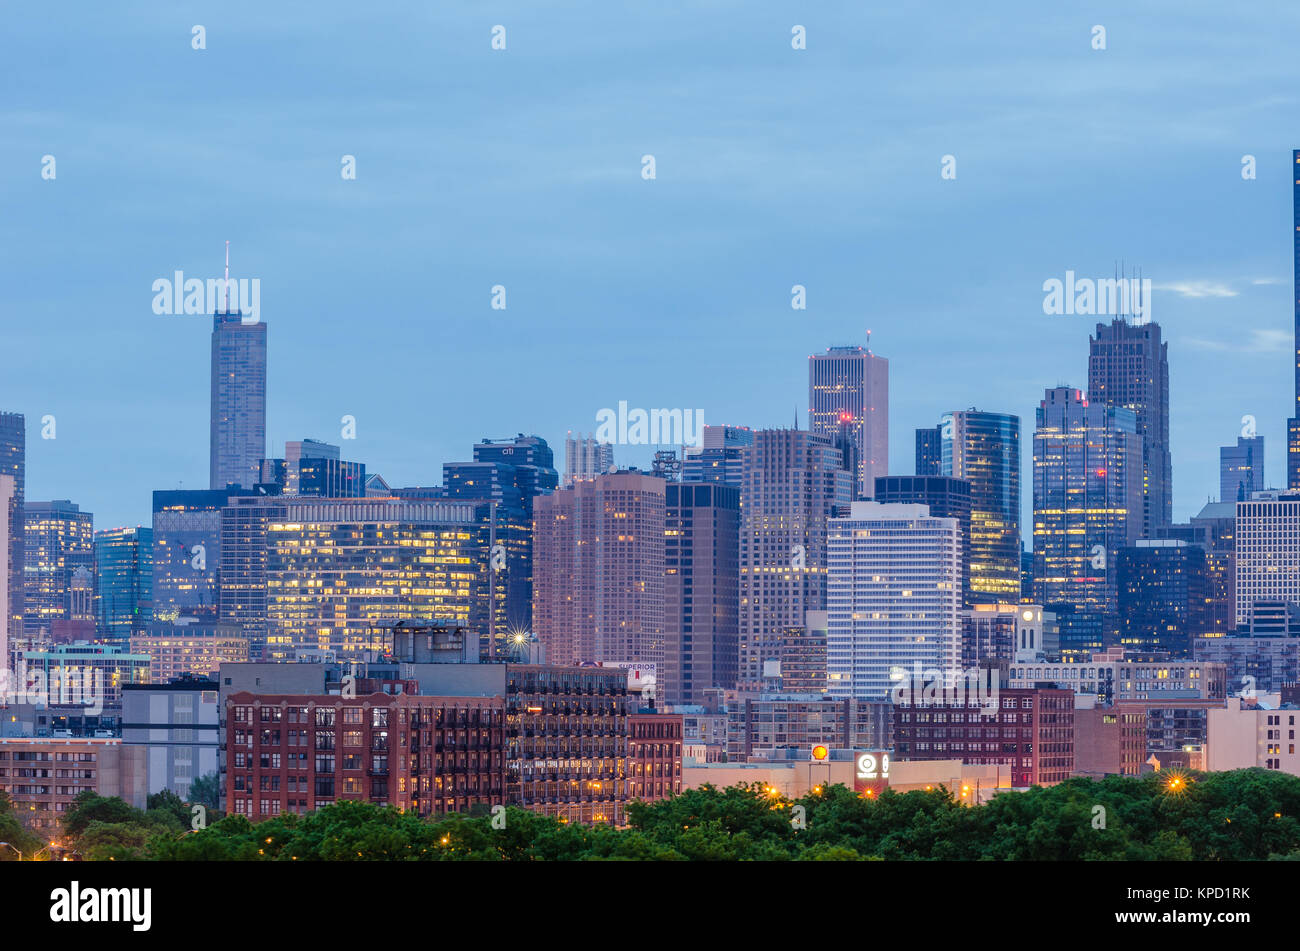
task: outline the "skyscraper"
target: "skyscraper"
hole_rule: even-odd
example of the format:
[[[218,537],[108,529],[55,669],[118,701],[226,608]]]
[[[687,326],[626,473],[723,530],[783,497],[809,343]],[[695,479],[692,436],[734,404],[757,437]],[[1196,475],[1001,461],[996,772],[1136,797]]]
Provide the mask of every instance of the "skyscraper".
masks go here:
[[[1143,439],[1143,504],[1142,537],[1155,538],[1155,528],[1172,523],[1172,472],[1169,431],[1169,371],[1166,344],[1161,342],[1161,327],[1155,323],[1132,324],[1117,318],[1109,325],[1097,324],[1095,337],[1090,337],[1088,400],[1134,411],[1137,434]]]
[[[923,677],[932,671],[957,673],[961,654],[961,597],[959,529],[957,519],[932,517],[924,505],[853,502],[848,516],[829,521],[827,613],[827,665],[829,692],[831,697],[881,701],[889,700],[894,684],[915,677],[917,664]]]
[[[8,670],[10,661],[9,648],[12,609],[10,605],[12,590],[8,582],[10,578],[10,560],[13,547],[9,542],[12,536],[12,521],[15,509],[14,500],[16,490],[14,477],[6,473],[0,473],[0,538],[0,568],[0,610],[0,670]]]
[[[1293,283],[1295,359],[1294,364],[1294,388],[1295,400],[1292,417],[1288,420],[1287,485],[1291,489],[1300,489],[1300,150],[1293,150]]]
[[[266,526],[266,592],[268,627],[265,661],[291,660],[301,651],[330,654],[340,660],[365,659],[365,653],[382,647],[381,622],[400,620],[445,621],[482,633],[485,612],[483,578],[488,563],[479,502],[447,500],[347,499],[303,498],[284,499],[285,519]]]
[[[926,506],[931,516],[956,519],[958,524],[963,608],[971,605],[970,585],[972,486],[968,480],[944,476],[889,476],[876,479],[874,497],[877,502],[892,504],[920,504]]]
[[[741,685],[756,688],[762,683],[765,662],[779,662],[781,640],[788,629],[804,626],[807,612],[826,610],[826,529],[834,506],[850,503],[853,493],[853,475],[842,467],[842,453],[827,438],[802,430],[760,430],[754,433],[754,445],[746,448],[742,467],[740,569],[740,649],[739,676]]]
[[[6,620],[9,636],[20,637],[23,632],[24,608],[24,572],[25,538],[23,528],[23,507],[25,488],[25,417],[18,413],[0,412],[0,475],[6,475],[13,479],[12,491],[8,498],[6,517],[8,532],[0,541],[7,543],[7,615]],[[8,663],[7,654],[0,663]]]
[[[498,656],[508,635],[532,631],[533,542],[532,525],[536,497],[556,491],[559,476],[553,466],[553,453],[544,438],[520,434],[511,439],[483,440],[473,447],[473,462],[448,463],[443,466],[444,491],[447,498],[487,501],[489,546],[493,551],[488,579],[493,606],[490,655]]]
[[[1140,539],[1131,547],[1121,549],[1118,556],[1118,607],[1120,615],[1120,643],[1125,649],[1140,653],[1167,652],[1174,658],[1191,659],[1194,639],[1207,633],[1207,611],[1210,593],[1205,549],[1178,539]]]
[[[1253,492],[1262,491],[1266,488],[1264,471],[1264,436],[1249,437],[1239,436],[1235,446],[1220,447],[1220,501],[1228,503],[1247,500]]]
[[[1033,455],[1034,565],[1035,602],[1049,609],[1056,604],[1072,605],[1076,613],[1092,616],[1115,615],[1117,606],[1115,562],[1119,550],[1140,538],[1142,521],[1142,448],[1133,410],[1088,401],[1077,388],[1048,388],[1037,412]]]
[[[131,637],[144,635],[152,616],[152,576],[153,532],[149,527],[104,529],[94,534],[94,545],[96,572],[96,636],[126,647]]]
[[[1235,619],[1238,626],[1248,623],[1253,605],[1258,601],[1277,601],[1300,602],[1300,550],[1295,542],[1300,536],[1300,491],[1265,490],[1254,498],[1236,504],[1235,535],[1236,563],[1235,601],[1236,605]]]
[[[240,314],[214,314],[211,342],[210,476],[210,489],[217,490],[233,485],[250,488],[259,482],[261,460],[266,456],[266,416],[267,328],[262,321],[245,323]]]
[[[94,565],[93,516],[69,500],[52,501],[26,501],[24,507],[25,562],[25,613],[24,632],[26,636],[51,632],[54,622],[73,619],[71,598],[73,573],[79,568],[91,569]]]
[[[747,427],[704,425],[701,447],[684,447],[681,481],[690,483],[713,482],[739,487],[741,483],[741,472],[744,448],[753,444],[754,432]]]
[[[920,428],[915,431],[915,474],[921,476],[938,475],[942,474],[942,438],[943,426]]]
[[[863,347],[844,346],[828,348],[826,353],[809,356],[809,430],[826,438],[833,445],[848,444],[855,477],[855,498],[867,498],[874,489],[875,478],[889,474],[888,445],[888,361]]]
[[[943,475],[967,480],[971,487],[969,562],[969,580],[966,585],[968,603],[1015,603],[1020,599],[1021,505],[1020,480],[1020,420],[1013,415],[980,411],[973,409],[945,414],[940,426],[940,470]]]
[[[598,442],[593,436],[574,436],[570,431],[565,440],[565,471],[561,485],[566,487],[572,485],[575,481],[588,480],[599,474],[611,472],[614,468],[614,448],[612,444]]]
[[[341,460],[339,447],[319,440],[286,441],[284,459],[262,459],[259,482],[280,484],[283,495],[337,498],[361,497],[365,495],[366,472],[364,464]]]
[[[578,481],[534,501],[534,549],[533,625],[537,637],[546,647],[548,663],[562,666],[589,662],[662,664],[664,660],[665,588],[665,481],[630,469]]]
[[[740,489],[720,482],[672,483],[666,484],[665,549],[665,667],[658,675],[658,696],[666,703],[702,704],[705,700],[705,690],[734,687],[737,677],[739,614],[739,563]]]

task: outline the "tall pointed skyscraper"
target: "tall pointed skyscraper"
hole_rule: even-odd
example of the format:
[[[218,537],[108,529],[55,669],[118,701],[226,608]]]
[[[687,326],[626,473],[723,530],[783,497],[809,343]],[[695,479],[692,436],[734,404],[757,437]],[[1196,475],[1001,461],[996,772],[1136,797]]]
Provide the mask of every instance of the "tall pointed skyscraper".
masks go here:
[[[1137,432],[1143,441],[1143,515],[1141,537],[1154,538],[1157,530],[1172,523],[1172,472],[1169,431],[1169,374],[1166,344],[1161,341],[1161,327],[1154,322],[1132,323],[1119,317],[1109,325],[1097,324],[1095,337],[1090,337],[1088,400],[1108,406],[1132,410],[1136,416]]]
[[[211,343],[210,477],[210,489],[222,489],[231,484],[250,488],[259,482],[261,460],[266,456],[266,394],[267,350],[266,325],[258,319],[247,320],[241,313],[230,313],[228,293],[225,306],[214,313]],[[226,278],[229,287],[229,256],[227,243]]]
[[[847,468],[854,472],[854,493],[856,498],[870,498],[874,490],[875,478],[889,475],[888,452],[888,361],[863,346],[830,347],[825,353],[809,356],[809,431],[824,437],[842,450]]]

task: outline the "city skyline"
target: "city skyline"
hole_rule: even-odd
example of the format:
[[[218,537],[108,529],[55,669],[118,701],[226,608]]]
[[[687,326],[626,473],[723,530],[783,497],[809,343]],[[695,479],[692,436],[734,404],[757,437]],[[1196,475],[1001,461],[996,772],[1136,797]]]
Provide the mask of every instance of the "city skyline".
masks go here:
[[[293,33],[300,66],[315,69],[333,47],[318,28],[274,18],[250,30],[251,7],[236,5],[209,24],[208,48],[194,51],[182,35],[164,63],[177,87],[129,104],[120,127],[93,122],[97,101],[135,90],[142,75],[127,69],[94,88],[61,73],[30,86],[31,58],[57,42],[74,54],[123,56],[165,44],[174,24],[89,13],[90,29],[67,30],[65,15],[17,18],[16,103],[29,106],[0,152],[11,217],[13,345],[29,355],[0,383],[0,405],[28,416],[29,498],[75,500],[104,526],[147,524],[151,490],[206,485],[203,318],[151,314],[151,282],[175,273],[220,279],[225,240],[231,241],[231,276],[262,281],[262,319],[276,327],[268,356],[268,446],[307,436],[338,444],[341,416],[357,418],[357,440],[344,451],[395,485],[429,484],[476,439],[528,431],[558,447],[565,432],[592,432],[599,409],[617,405],[703,407],[706,423],[766,428],[805,414],[803,358],[832,346],[870,344],[891,362],[890,474],[906,474],[913,431],[969,405],[1031,419],[1037,393],[1059,383],[1084,389],[1090,317],[1044,316],[1042,282],[1067,274],[1110,275],[1121,260],[1154,277],[1153,314],[1170,344],[1174,521],[1184,521],[1217,491],[1217,448],[1234,440],[1248,414],[1271,445],[1284,446],[1290,358],[1288,211],[1294,101],[1269,95],[1290,65],[1270,46],[1243,63],[1226,40],[1284,28],[1295,12],[1243,13],[1226,25],[1192,12],[1153,33],[1141,14],[1107,11],[1108,49],[1091,49],[1086,24],[1027,5],[998,28],[971,28],[933,36],[945,62],[925,84],[902,88],[872,56],[850,67],[849,55],[902,37],[904,13],[839,7],[807,20],[809,48],[790,50],[787,25],[713,12],[665,12],[628,48],[568,31],[575,16],[524,17],[505,51],[491,51],[487,23],[474,13],[449,13],[443,31],[407,41],[476,82],[450,95],[437,139],[407,113],[405,95],[426,95],[433,81],[375,50],[387,11],[355,39],[367,78],[363,96],[341,96],[338,120],[291,141],[264,134],[277,105],[303,94],[294,72],[273,63],[256,81],[235,68],[261,44]],[[476,397],[430,423],[419,372],[366,373],[396,352],[459,355],[440,369],[451,390]],[[533,66],[560,49],[611,70],[612,84],[558,126],[547,102],[572,101],[586,88],[572,69],[539,78]],[[250,145],[237,159],[155,119],[174,112],[169,97]],[[888,120],[895,136],[883,141],[836,118],[850,92],[817,98],[811,90],[869,88],[876,82],[894,98],[866,105],[864,128]],[[664,94],[685,61],[694,86],[742,119],[719,127]],[[737,80],[693,66],[724,32]],[[380,132],[358,105],[379,95],[395,103]],[[649,467],[653,446],[618,446],[619,464]],[[979,128],[968,121],[963,96],[998,103]],[[333,57],[327,89],[344,94],[352,72]],[[1049,59],[1055,81],[1030,90],[1020,81]],[[1283,452],[1269,453],[1268,485],[1283,485]],[[1148,104],[1112,92],[1135,84],[1160,94]],[[1202,81],[1200,70],[1237,77],[1240,89]],[[596,121],[609,133],[592,147],[578,131]],[[356,156],[356,180],[339,178],[342,155]],[[807,288],[807,310],[790,309],[792,286]],[[41,180],[40,157],[57,158],[57,178]],[[657,178],[641,178],[642,155],[657,156]],[[44,415],[57,419],[57,439],[39,439]],[[774,148],[771,134],[793,122],[794,138]],[[507,310],[491,309],[493,286],[507,289]],[[956,156],[956,179],[940,178],[943,156]],[[1242,179],[1244,155],[1256,159],[1258,179]],[[80,465],[89,456],[105,460],[92,480]],[[505,113],[493,104],[506,87],[516,98]],[[661,61],[668,35],[683,53]],[[75,206],[84,234],[67,231]],[[132,240],[103,241],[110,226]],[[1107,148],[1077,150],[1089,135]],[[664,123],[665,98],[681,123]],[[1117,240],[1119,216],[1136,224]],[[95,157],[76,142],[107,146]]]

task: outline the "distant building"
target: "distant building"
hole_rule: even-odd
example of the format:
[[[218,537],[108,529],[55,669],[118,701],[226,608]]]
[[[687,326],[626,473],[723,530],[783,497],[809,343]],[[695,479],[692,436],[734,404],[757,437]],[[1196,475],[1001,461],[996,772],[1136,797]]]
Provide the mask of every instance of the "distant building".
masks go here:
[[[24,601],[25,577],[24,573],[25,537],[23,522],[25,491],[25,417],[18,413],[0,412],[0,477],[7,477],[13,481],[7,488],[0,482],[0,501],[5,507],[6,534],[0,538],[0,543],[7,543],[6,563],[7,567],[7,634],[9,638],[23,637],[25,612]]]
[[[16,666],[28,676],[39,673],[47,684],[59,683],[59,678],[73,677],[78,684],[97,684],[93,689],[103,691],[99,698],[104,706],[118,706],[121,702],[121,688],[128,684],[148,683],[150,659],[147,655],[137,654],[119,646],[77,642],[69,644],[56,644],[45,650],[24,650],[17,652]]]
[[[1146,710],[1142,705],[1123,704],[1113,707],[1075,708],[1074,715],[1075,775],[1099,779],[1108,775],[1136,776],[1141,774],[1147,754],[1146,733]]]
[[[1283,685],[1300,681],[1300,606],[1289,601],[1253,601],[1247,624],[1230,633],[1201,636],[1193,641],[1193,653],[1197,661],[1221,663],[1226,666],[1226,681],[1229,694],[1253,695],[1280,691]]]
[[[565,441],[565,470],[561,485],[568,488],[576,481],[589,480],[600,474],[609,473],[615,469],[613,444],[599,442],[592,436],[575,436],[570,432]]]
[[[585,662],[631,662],[659,664],[664,663],[665,585],[665,481],[632,470],[596,476],[535,499],[533,630],[546,648],[549,663],[567,665]]]
[[[827,610],[827,521],[837,505],[849,504],[853,493],[853,475],[843,467],[843,453],[824,437],[800,430],[761,430],[754,433],[754,445],[745,448],[741,496],[739,684],[756,690],[762,683],[765,666],[776,667],[784,630],[804,624],[806,612]]]
[[[685,483],[721,483],[740,488],[742,479],[742,467],[745,447],[753,445],[754,431],[746,427],[704,425],[702,432],[701,446],[697,447],[684,447],[681,481]]]
[[[1018,662],[1011,665],[1008,682],[1011,688],[1025,688],[1048,684],[1068,689],[1096,704],[1107,705],[1126,702],[1149,701],[1165,704],[1181,700],[1206,700],[1222,702],[1227,695],[1226,672],[1222,664],[1183,660],[1145,660],[1125,659],[1122,649],[1114,648],[1086,662],[1058,663],[1043,661]]]
[[[1034,559],[1035,601],[1048,606],[1060,603],[1072,605],[1078,613],[1114,616],[1117,609],[1116,555],[1120,549],[1133,544],[1142,535],[1142,445],[1132,409],[1087,400],[1077,388],[1049,387],[1037,411],[1033,461]]]
[[[1173,539],[1142,539],[1118,552],[1119,643],[1125,650],[1141,652],[1166,652],[1172,657],[1190,658],[1193,640],[1210,629],[1207,614],[1210,593],[1205,551],[1200,546]]]
[[[784,634],[781,645],[780,660],[781,691],[786,694],[825,694],[828,688],[827,667],[827,635],[828,619],[827,612],[808,612],[804,626],[788,629]]]
[[[806,757],[815,745],[825,745],[833,749],[890,749],[892,708],[890,703],[792,694],[781,694],[740,700],[727,708],[727,758],[730,763],[782,758],[783,751],[797,751]]]
[[[942,426],[929,427],[915,430],[915,474],[919,476],[938,476],[942,474]]]
[[[1114,319],[1109,325],[1097,323],[1095,335],[1089,338],[1088,402],[1128,410],[1134,414],[1135,432],[1141,438],[1137,448],[1142,462],[1142,475],[1137,479],[1143,495],[1137,537],[1154,537],[1156,528],[1172,522],[1172,471],[1169,428],[1169,376],[1167,344],[1162,342],[1160,325],[1154,322],[1131,323],[1124,319]]]
[[[895,683],[919,670],[957,671],[961,656],[960,613],[961,605],[960,537],[957,519],[932,517],[925,506],[854,501],[848,517],[829,519],[827,609],[828,621],[827,665],[830,696],[882,701],[889,698]]]
[[[174,624],[156,622],[149,626],[147,633],[130,638],[130,653],[146,655],[150,658],[148,683],[156,685],[165,684],[178,677],[215,677],[222,663],[248,662],[249,658],[249,642],[238,625],[220,624]]]
[[[663,668],[659,676],[659,700],[671,704],[703,704],[706,689],[734,687],[737,680],[739,618],[739,549],[741,510],[739,489],[723,482],[684,482],[665,485],[664,592],[665,614]]]
[[[1249,617],[1251,605],[1258,600],[1300,602],[1300,547],[1294,543],[1300,535],[1300,492],[1268,490],[1236,505],[1236,575],[1235,596],[1237,625],[1245,623]]]
[[[888,360],[861,346],[839,346],[809,357],[809,410],[808,429],[834,445],[851,449],[854,498],[868,498],[874,489],[875,479],[889,474],[888,443]]]
[[[1258,768],[1300,775],[1300,756],[1297,752],[1296,738],[1297,720],[1300,710],[1293,704],[1286,704],[1277,709],[1240,700],[1232,700],[1226,708],[1209,710],[1206,743],[1207,768],[1212,772],[1251,768]]]
[[[132,636],[142,633],[152,616],[152,583],[153,533],[150,527],[102,529],[94,534],[96,636],[122,645]]]
[[[972,575],[972,487],[969,481],[948,476],[888,476],[876,480],[873,500],[882,503],[922,504],[928,507],[930,516],[956,519],[959,527],[963,607],[968,607],[977,599],[971,589]],[[977,597],[984,598],[988,592],[981,592]]]
[[[210,490],[223,490],[229,485],[251,488],[259,481],[261,460],[266,456],[266,406],[267,326],[261,321],[245,323],[241,314],[219,313],[214,315],[211,350]]]
[[[970,521],[964,603],[1014,603],[1020,599],[1021,506],[1020,475],[1020,417],[973,409],[945,414],[940,425],[941,475],[966,481],[970,486]]]
[[[25,551],[24,555],[25,599],[24,632],[29,636],[51,629],[54,622],[75,619],[71,600],[72,576],[78,568],[94,571],[93,515],[82,511],[77,504],[67,500],[52,501],[26,501],[24,509]],[[88,610],[77,619],[89,620]]]
[[[1230,502],[1247,501],[1253,493],[1265,490],[1264,459],[1264,436],[1247,437],[1239,436],[1235,446],[1220,447],[1220,502]]]

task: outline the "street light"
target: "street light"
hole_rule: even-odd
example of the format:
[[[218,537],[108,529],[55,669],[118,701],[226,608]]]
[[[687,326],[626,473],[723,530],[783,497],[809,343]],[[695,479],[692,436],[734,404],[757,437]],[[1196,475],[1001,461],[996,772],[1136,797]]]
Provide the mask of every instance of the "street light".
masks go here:
[[[14,846],[7,842],[0,842],[0,846],[6,846],[14,850],[18,855],[18,860],[21,861],[23,860],[23,853],[18,849]]]

